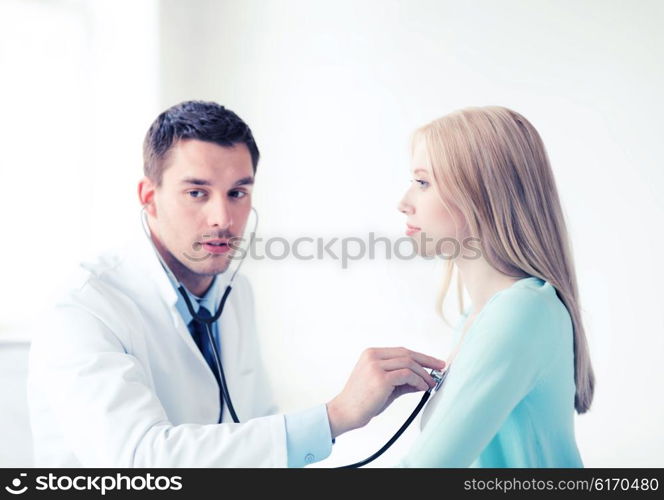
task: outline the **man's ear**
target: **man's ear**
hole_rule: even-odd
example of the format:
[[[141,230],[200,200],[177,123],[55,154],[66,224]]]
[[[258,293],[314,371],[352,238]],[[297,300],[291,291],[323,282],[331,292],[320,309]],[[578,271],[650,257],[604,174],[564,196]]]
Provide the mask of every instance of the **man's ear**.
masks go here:
[[[154,199],[156,188],[152,180],[145,176],[138,182],[138,191],[139,201],[149,215],[153,217],[157,217],[156,205]]]

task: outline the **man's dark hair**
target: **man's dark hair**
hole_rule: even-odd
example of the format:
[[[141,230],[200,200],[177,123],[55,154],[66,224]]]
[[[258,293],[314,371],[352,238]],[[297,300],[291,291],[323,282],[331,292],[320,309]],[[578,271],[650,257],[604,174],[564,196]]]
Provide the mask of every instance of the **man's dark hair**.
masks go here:
[[[143,145],[144,174],[154,182],[157,186],[161,185],[166,158],[171,148],[180,139],[193,139],[210,142],[226,147],[230,147],[239,144],[245,144],[250,152],[254,173],[256,172],[259,156],[259,151],[251,131],[247,124],[232,111],[214,102],[196,101],[184,101],[169,108],[160,114],[151,125],[145,137]]]

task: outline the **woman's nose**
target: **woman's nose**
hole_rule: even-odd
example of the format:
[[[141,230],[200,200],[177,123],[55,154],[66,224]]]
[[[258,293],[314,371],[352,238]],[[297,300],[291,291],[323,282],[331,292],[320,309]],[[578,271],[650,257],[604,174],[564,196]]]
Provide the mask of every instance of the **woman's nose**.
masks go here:
[[[397,209],[401,212],[407,215],[411,215],[413,213],[413,209],[411,205],[407,202],[406,197],[405,195],[400,201],[397,206]]]

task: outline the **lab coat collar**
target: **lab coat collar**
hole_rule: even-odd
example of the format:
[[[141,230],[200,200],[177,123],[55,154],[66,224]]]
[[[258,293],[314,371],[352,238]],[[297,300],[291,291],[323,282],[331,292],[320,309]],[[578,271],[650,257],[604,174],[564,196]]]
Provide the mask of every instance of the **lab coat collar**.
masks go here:
[[[199,297],[190,292],[185,286],[184,288],[188,296],[195,311],[198,311],[199,307],[205,307],[213,316],[219,304],[223,292],[220,287],[222,280],[218,277],[221,275],[216,275],[210,287],[207,292],[203,297]],[[176,306],[187,326],[193,318],[184,300],[178,291]],[[177,290],[177,284],[167,275],[172,286]]]

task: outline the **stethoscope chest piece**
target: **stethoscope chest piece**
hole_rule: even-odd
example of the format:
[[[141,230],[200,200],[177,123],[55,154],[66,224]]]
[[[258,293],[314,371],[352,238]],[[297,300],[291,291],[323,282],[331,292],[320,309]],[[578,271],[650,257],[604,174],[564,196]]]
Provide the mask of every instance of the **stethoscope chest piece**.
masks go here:
[[[432,393],[437,392],[443,384],[448,374],[449,369],[442,372],[438,370],[432,370],[430,375],[434,380],[436,382],[436,386],[430,390]]]

